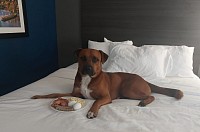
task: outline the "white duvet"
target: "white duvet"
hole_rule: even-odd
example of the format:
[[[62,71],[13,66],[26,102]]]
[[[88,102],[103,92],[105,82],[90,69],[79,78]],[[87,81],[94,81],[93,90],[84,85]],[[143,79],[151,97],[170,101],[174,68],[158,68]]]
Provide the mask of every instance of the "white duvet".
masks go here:
[[[83,109],[73,112],[58,112],[50,108],[49,104],[53,99],[42,99],[34,100],[29,98],[32,96],[38,94],[42,94],[71,92],[73,86],[73,82],[76,72],[74,66],[61,69],[42,79],[36,82],[10,93],[1,97],[0,98],[0,132],[80,132],[152,132],[200,132],[200,79],[182,78],[167,78],[160,80],[154,80],[152,83],[162,86],[181,89],[184,93],[184,97],[180,100],[165,96],[166,95],[153,94],[156,98],[154,102],[145,107],[141,107],[135,106],[140,102],[137,100],[130,100],[120,99],[114,100],[111,104],[101,107],[97,118],[93,119],[87,119],[86,114],[93,102],[93,100],[86,100],[87,104]]]

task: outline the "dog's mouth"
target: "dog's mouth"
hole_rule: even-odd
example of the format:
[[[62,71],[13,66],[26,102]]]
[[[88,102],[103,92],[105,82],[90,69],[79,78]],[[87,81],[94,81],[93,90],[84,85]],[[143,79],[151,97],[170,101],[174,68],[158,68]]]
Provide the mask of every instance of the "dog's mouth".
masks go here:
[[[89,75],[90,77],[94,77],[95,75],[95,73],[92,67],[93,66],[84,66],[81,72],[83,76],[85,75]]]

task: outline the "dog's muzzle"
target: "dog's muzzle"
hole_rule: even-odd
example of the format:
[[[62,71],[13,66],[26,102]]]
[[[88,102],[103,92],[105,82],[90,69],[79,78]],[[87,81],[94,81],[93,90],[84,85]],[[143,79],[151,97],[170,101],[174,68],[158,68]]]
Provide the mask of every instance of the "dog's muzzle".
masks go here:
[[[94,71],[92,67],[93,66],[87,65],[83,67],[82,72],[83,75],[87,75],[92,76],[94,75]]]

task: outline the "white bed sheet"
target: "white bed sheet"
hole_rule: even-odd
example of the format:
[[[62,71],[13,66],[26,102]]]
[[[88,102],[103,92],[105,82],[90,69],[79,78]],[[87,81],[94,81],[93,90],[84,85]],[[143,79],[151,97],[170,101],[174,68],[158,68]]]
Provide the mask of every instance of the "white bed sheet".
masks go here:
[[[0,132],[66,132],[79,132],[77,131],[86,132],[200,132],[200,79],[182,78],[168,78],[161,80],[153,80],[152,83],[162,86],[181,89],[184,93],[184,97],[178,101],[174,98],[163,95],[153,94],[157,99],[146,107],[141,107],[135,106],[140,102],[136,100],[132,100],[118,99],[113,101],[113,103],[103,106],[100,110],[97,118],[93,119],[87,119],[86,114],[93,102],[93,100],[86,100],[87,104],[83,109],[75,112],[58,112],[51,109],[49,105],[52,99],[40,99],[34,100],[29,98],[32,96],[38,94],[46,94],[58,92],[58,93],[71,92],[73,85],[73,80],[76,73],[77,63],[69,67],[61,69],[40,80],[15,91],[0,97]]]

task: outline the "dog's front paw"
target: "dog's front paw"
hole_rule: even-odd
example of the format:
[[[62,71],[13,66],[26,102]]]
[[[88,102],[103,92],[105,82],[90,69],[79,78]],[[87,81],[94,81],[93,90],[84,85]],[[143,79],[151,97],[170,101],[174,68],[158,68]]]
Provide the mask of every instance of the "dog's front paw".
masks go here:
[[[97,117],[97,114],[93,113],[95,112],[89,111],[87,114],[87,118],[89,119],[93,119],[93,118]]]
[[[34,95],[36,96],[32,96],[31,99],[39,99],[43,97],[44,96],[38,95]]]

